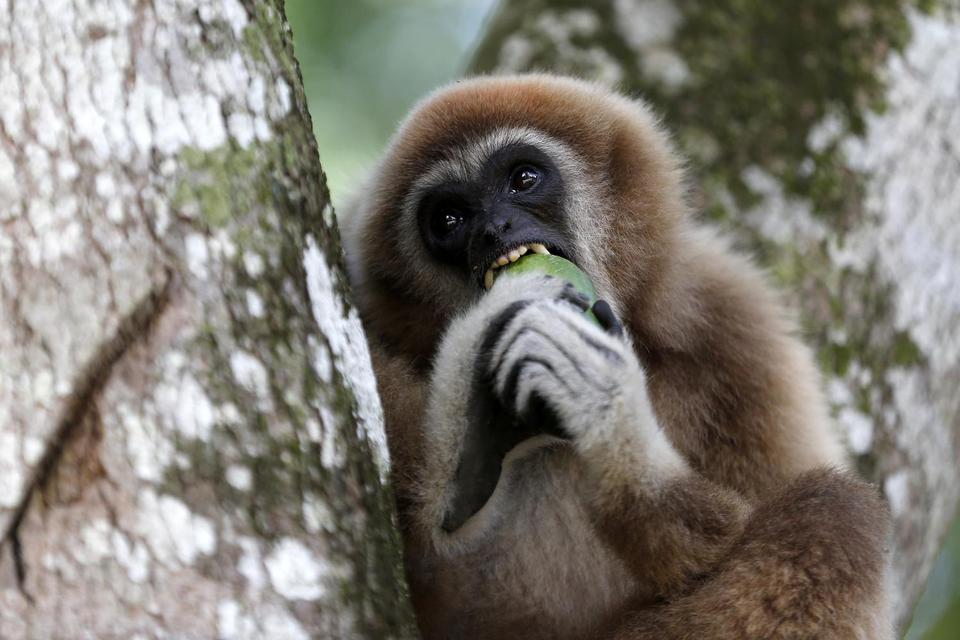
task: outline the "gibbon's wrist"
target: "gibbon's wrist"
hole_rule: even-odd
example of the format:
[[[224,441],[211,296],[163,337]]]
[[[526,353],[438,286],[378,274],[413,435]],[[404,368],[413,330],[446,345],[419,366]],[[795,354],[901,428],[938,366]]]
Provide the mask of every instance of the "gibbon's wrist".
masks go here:
[[[638,368],[625,376],[624,383],[610,399],[609,409],[582,426],[574,440],[575,449],[586,463],[587,472],[601,489],[617,490],[625,486],[648,491],[659,490],[665,483],[683,478],[692,473],[687,463],[669,440],[658,424],[647,394],[643,372]]]

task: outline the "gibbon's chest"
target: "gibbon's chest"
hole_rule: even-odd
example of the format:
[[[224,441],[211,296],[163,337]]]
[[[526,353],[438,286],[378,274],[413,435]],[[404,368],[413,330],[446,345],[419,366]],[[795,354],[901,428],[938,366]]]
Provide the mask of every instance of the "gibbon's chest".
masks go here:
[[[416,549],[408,549],[408,566],[415,605],[425,638],[589,638],[628,602],[637,585],[617,557],[596,535],[580,491],[583,482],[580,464],[566,446],[538,450],[505,464],[503,473],[491,500],[455,535],[462,543],[462,549],[445,557],[419,555]]]

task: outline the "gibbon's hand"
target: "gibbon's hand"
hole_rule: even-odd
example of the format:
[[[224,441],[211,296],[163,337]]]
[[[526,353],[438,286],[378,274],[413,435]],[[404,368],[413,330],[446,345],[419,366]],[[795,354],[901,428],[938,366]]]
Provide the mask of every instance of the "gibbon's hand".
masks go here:
[[[611,448],[629,447],[642,458],[647,445],[658,443],[669,446],[656,423],[647,395],[645,377],[631,345],[624,337],[622,326],[606,302],[599,301],[592,308],[602,327],[584,315],[589,303],[581,294],[550,277],[547,285],[552,294],[518,300],[508,306],[493,320],[485,335],[481,352],[496,398],[523,421],[544,406],[556,417],[561,434],[571,438],[582,453],[602,455]]]
[[[608,304],[598,301],[592,309],[603,327],[599,326],[585,315],[586,301],[575,292],[571,294],[547,296],[518,302],[506,308],[490,325],[480,352],[487,354],[485,363],[496,398],[523,421],[531,415],[542,415],[542,406],[555,418],[560,434],[570,438],[600,483],[621,486],[655,486],[664,479],[686,474],[687,466],[658,425],[648,395],[645,376],[632,347]]]

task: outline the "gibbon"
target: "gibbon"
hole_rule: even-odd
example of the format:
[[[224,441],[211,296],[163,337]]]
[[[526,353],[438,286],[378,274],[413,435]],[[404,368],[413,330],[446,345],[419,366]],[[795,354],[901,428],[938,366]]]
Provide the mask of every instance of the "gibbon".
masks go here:
[[[893,637],[884,585],[889,514],[877,491],[844,470],[844,454],[832,430],[811,353],[798,339],[779,299],[757,268],[693,216],[685,200],[682,161],[648,106],[586,82],[547,75],[474,78],[437,91],[415,107],[342,220],[351,285],[369,338],[385,414],[408,578],[418,622],[425,638],[547,638],[694,639],[799,638],[884,640]],[[561,255],[588,274],[603,301],[593,307],[599,323],[584,316],[587,301],[559,277],[499,271],[528,251]]]

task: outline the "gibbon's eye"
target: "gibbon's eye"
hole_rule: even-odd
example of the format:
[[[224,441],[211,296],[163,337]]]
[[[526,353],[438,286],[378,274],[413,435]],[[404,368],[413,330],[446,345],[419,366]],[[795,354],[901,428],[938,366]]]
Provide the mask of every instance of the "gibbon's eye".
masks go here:
[[[442,209],[433,215],[430,224],[430,228],[435,237],[439,239],[445,239],[452,235],[463,226],[464,220],[463,214],[453,209]]]
[[[511,193],[516,193],[529,190],[535,186],[541,179],[541,174],[539,170],[532,166],[528,165],[523,165],[515,169],[511,175],[509,187]]]

